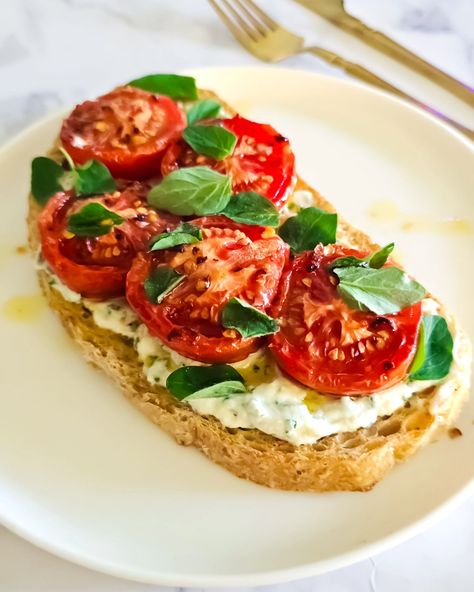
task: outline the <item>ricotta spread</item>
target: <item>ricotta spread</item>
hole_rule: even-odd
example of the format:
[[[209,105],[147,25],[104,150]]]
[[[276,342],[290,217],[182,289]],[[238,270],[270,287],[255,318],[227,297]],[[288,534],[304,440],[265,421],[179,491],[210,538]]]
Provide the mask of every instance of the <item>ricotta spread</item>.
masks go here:
[[[427,381],[401,382],[392,387],[369,396],[336,398],[323,395],[300,386],[284,376],[270,356],[263,350],[253,354],[245,360],[232,365],[241,373],[246,382],[248,393],[221,398],[198,399],[189,402],[194,411],[203,415],[212,415],[229,428],[254,428],[296,445],[310,444],[325,436],[371,426],[379,417],[391,415],[419,392],[431,387],[435,382]],[[186,365],[197,365],[201,363],[179,355],[150,334],[124,299],[116,299],[103,302],[81,299],[80,295],[68,289],[41,261],[39,265],[49,273],[51,286],[60,292],[65,299],[74,302],[79,302],[92,313],[95,323],[100,327],[114,332],[132,340],[147,379],[151,384],[165,386],[167,378],[172,371]],[[460,374],[470,356],[462,354],[463,348],[452,321],[448,320],[454,339],[454,358],[449,377]],[[430,411],[433,415],[440,413],[452,393],[455,381],[445,381],[431,403]],[[423,301],[424,314],[436,314],[439,308],[435,301],[428,298]]]

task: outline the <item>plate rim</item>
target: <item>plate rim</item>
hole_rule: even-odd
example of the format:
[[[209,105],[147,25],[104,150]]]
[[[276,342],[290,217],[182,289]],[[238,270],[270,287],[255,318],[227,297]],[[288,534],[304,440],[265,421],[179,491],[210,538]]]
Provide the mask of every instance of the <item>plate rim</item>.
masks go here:
[[[474,493],[474,478],[454,495],[418,520],[386,537],[357,549],[325,560],[308,563],[285,569],[248,573],[244,575],[222,575],[206,574],[184,576],[173,574],[158,574],[149,570],[139,570],[132,568],[125,568],[115,563],[98,560],[86,553],[82,554],[71,552],[52,542],[46,542],[10,521],[0,512],[0,523],[10,531],[37,547],[50,553],[59,558],[100,573],[135,582],[174,587],[216,588],[220,587],[276,585],[320,575],[344,568],[389,550],[411,539],[439,522]]]
[[[36,546],[62,559],[98,572],[133,581],[168,586],[202,587],[213,588],[221,586],[251,586],[270,585],[318,575],[343,568],[394,547],[419,534],[439,521],[474,493],[474,474],[471,480],[450,497],[417,520],[374,542],[362,545],[356,549],[330,558],[283,569],[231,575],[200,574],[196,576],[152,571],[145,569],[125,567],[115,563],[97,559],[86,552],[71,551],[52,541],[47,541],[16,524],[6,516],[5,512],[0,508],[0,523],[10,531]],[[198,77],[204,74],[217,76],[221,73],[235,72],[239,76],[260,71],[276,76],[292,75],[320,79],[323,84],[339,85],[342,89],[351,87],[370,94],[378,96],[383,100],[393,103],[402,109],[413,112],[459,141],[474,157],[474,144],[462,133],[423,109],[385,91],[361,82],[312,71],[307,69],[251,65],[249,66],[224,66],[184,69],[179,72]],[[14,148],[16,144],[24,142],[33,133],[67,113],[72,107],[63,106],[54,110],[21,130],[17,134],[0,145],[0,159],[4,153]]]

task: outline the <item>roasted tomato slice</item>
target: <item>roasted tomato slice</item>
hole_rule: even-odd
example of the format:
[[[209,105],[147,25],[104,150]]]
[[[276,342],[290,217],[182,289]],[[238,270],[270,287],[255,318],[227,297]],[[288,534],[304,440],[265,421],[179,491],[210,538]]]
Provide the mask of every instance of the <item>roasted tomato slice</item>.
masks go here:
[[[380,316],[373,313],[357,311],[348,307],[339,296],[337,290],[337,276],[328,270],[328,265],[337,257],[349,255],[363,257],[368,254],[339,246],[333,245],[328,247],[319,246],[312,252],[306,252],[296,257],[282,279],[281,289],[272,309],[272,315],[281,317],[280,331],[270,338],[270,348],[281,368],[292,377],[307,386],[318,391],[338,395],[363,395],[391,386],[405,377],[416,350],[417,336],[422,313],[421,302],[409,307],[396,314]]]
[[[163,154],[169,143],[179,137],[186,124],[185,116],[181,108],[169,97],[156,95],[133,87],[121,87],[92,101],[86,101],[77,106],[64,122],[60,134],[61,142],[74,161],[81,164],[90,159],[97,159],[109,168],[113,176],[132,179],[142,179],[158,173]]]
[[[269,125],[257,123],[238,116],[229,119],[215,120],[208,122],[221,125],[236,135],[238,139],[233,154],[221,161],[216,161],[211,158],[198,154],[182,139],[172,144],[168,149],[162,161],[162,174],[166,175],[178,168],[200,165],[208,165],[222,173],[231,175],[234,193],[245,191],[255,191],[270,199],[279,209],[283,206],[287,198],[289,188],[294,178],[294,156],[290,147],[289,141]]]
[[[288,259],[288,247],[276,234],[269,237],[255,235],[255,228],[235,224],[220,217],[208,217],[192,222],[202,228],[203,240],[196,244],[184,245],[170,250],[138,255],[127,277],[127,300],[148,328],[151,334],[158,337],[168,346],[184,356],[206,363],[231,362],[242,360],[261,345],[262,340],[257,338],[243,338],[234,330],[224,328],[220,322],[222,308],[231,297],[239,297],[261,310],[268,309],[276,293],[282,271]],[[144,282],[157,266],[168,266],[187,276],[160,304],[153,304],[148,300],[144,290]]]
[[[148,186],[138,182],[123,183],[122,190],[114,193],[81,200],[77,199],[70,193],[59,193],[51,198],[39,218],[39,224],[43,257],[61,280],[72,290],[90,298],[104,299],[123,295],[125,290],[125,277],[137,252],[147,249],[151,237],[176,226],[180,220],[171,214],[153,211],[149,208],[146,201]],[[97,202],[119,214],[127,220],[119,226],[113,227],[109,233],[98,237],[77,237],[66,230],[69,217],[89,202]]]

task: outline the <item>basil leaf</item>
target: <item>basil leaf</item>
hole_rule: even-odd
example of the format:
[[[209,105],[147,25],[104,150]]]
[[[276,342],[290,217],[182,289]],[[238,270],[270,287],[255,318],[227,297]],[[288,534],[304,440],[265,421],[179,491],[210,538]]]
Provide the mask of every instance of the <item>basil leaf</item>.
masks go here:
[[[106,166],[97,160],[89,160],[84,165],[75,167],[75,180],[74,185],[77,196],[96,194],[101,194],[116,191],[116,183]]]
[[[335,259],[329,266],[329,269],[333,270],[337,268],[358,267],[363,267],[367,268],[369,265],[367,259],[365,258],[362,259],[354,256],[346,256]]]
[[[65,171],[58,163],[51,159],[46,157],[41,156],[33,159],[31,166],[31,191],[37,202],[42,205],[45,205],[49,198],[56,193],[63,190],[61,183],[61,179]]]
[[[419,329],[417,343],[417,347],[415,355],[410,368],[410,374],[416,373],[422,366],[425,359],[425,335],[423,317]]]
[[[133,80],[127,84],[131,86],[139,88],[149,92],[166,95],[175,100],[195,100],[198,96],[195,79],[193,77],[170,74],[152,74]]]
[[[185,244],[190,244],[198,242],[202,240],[202,230],[193,224],[183,223],[174,230],[170,232],[165,232],[155,237],[152,241],[150,251],[162,250]]]
[[[293,254],[308,250],[312,250],[317,244],[321,243],[324,245],[335,243],[336,239],[337,215],[315,207],[308,207],[300,210],[296,216],[291,217],[286,220],[279,230],[279,234],[282,239],[290,245]]]
[[[172,268],[163,266],[154,269],[144,283],[144,288],[147,298],[154,304],[160,304],[168,294],[184,280],[185,276],[181,274]]]
[[[256,337],[272,334],[278,331],[279,328],[278,321],[267,315],[246,302],[238,298],[232,298],[223,307],[221,320],[223,327],[235,329],[245,338]]]
[[[355,267],[337,268],[333,271],[339,278],[338,290],[342,298],[350,307],[365,311],[369,310],[379,315],[388,314],[393,314],[421,300],[425,296],[426,292],[424,288],[400,269],[395,267],[386,267],[379,269]]]
[[[371,268],[379,269],[384,266],[387,261],[389,256],[392,252],[394,248],[395,244],[393,242],[388,244],[368,258],[368,263]]]
[[[237,136],[223,127],[218,125],[197,125],[188,126],[183,132],[183,138],[193,150],[199,154],[211,157],[216,160],[221,160],[233,153],[237,140]]]
[[[334,260],[329,267],[330,269],[350,267],[364,267],[379,268],[383,267],[394,248],[394,243],[391,243],[365,258],[360,258],[352,256],[341,257]]]
[[[177,369],[168,376],[166,383],[166,387],[177,399],[182,400],[198,392],[220,384],[239,382],[244,392],[243,377],[231,366],[223,364],[208,366],[187,366]]]
[[[255,192],[249,192],[242,192],[233,196],[230,200],[226,207],[221,213],[227,217],[237,222],[250,225],[255,225],[275,227],[279,224],[279,212],[270,200]]]
[[[75,235],[83,237],[97,237],[109,233],[112,227],[124,223],[124,218],[96,202],[93,202],[86,205],[78,212],[69,217],[67,229]]]
[[[208,387],[195,392],[184,399],[186,401],[210,398],[222,398],[237,394],[242,394],[246,393],[246,387],[239,381],[226,381]]]
[[[453,339],[446,321],[443,317],[436,315],[423,316],[419,343],[417,352],[410,371],[410,380],[437,380],[445,377],[449,372],[453,357]]]
[[[179,215],[203,215],[219,213],[228,205],[232,190],[230,177],[221,174],[205,166],[195,166],[197,167],[181,168],[164,177],[160,184],[152,188],[148,195],[148,201],[154,208],[166,210]]]
[[[61,150],[69,164],[71,171],[66,171],[54,160],[44,157],[38,157],[32,160],[31,191],[38,203],[44,205],[51,196],[58,191],[69,190],[74,188],[77,196],[105,193],[115,191],[116,184],[107,167],[97,160],[91,160],[76,168],[69,154],[62,147]]]
[[[206,99],[195,102],[187,112],[187,122],[189,126],[203,119],[213,118],[218,116],[222,108],[220,104],[216,101],[212,99]]]

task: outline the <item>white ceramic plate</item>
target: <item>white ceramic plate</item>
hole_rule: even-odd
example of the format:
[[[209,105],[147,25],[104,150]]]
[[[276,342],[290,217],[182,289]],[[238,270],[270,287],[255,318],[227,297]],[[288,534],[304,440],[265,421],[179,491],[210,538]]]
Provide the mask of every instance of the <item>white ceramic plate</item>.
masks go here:
[[[25,242],[25,214],[31,157],[46,152],[59,129],[59,115],[34,125],[0,152],[1,235],[0,288],[0,363],[0,515],[4,525],[47,550],[83,565],[128,578],[177,586],[254,585],[308,576],[346,565],[400,542],[424,528],[466,493],[473,476],[474,398],[457,423],[465,435],[455,440],[444,438],[396,469],[370,493],[303,494],[274,491],[240,480],[208,461],[195,450],[178,446],[131,407],[106,378],[86,365],[47,307],[37,303],[38,290],[30,257],[15,254],[15,247]],[[430,223],[424,232],[404,232],[394,217],[378,223],[366,214],[375,201],[390,200],[406,213],[437,221],[452,216],[473,222],[474,154],[468,142],[430,117],[386,95],[360,85],[309,73],[277,69],[213,69],[195,73],[201,86],[214,89],[247,116],[270,122],[293,141],[299,172],[333,202],[342,214],[383,243],[394,238],[409,270],[452,307],[470,332],[474,333],[472,256],[474,245],[473,233],[439,233]],[[31,320],[14,321],[8,313],[8,299],[19,296],[32,296]]]

